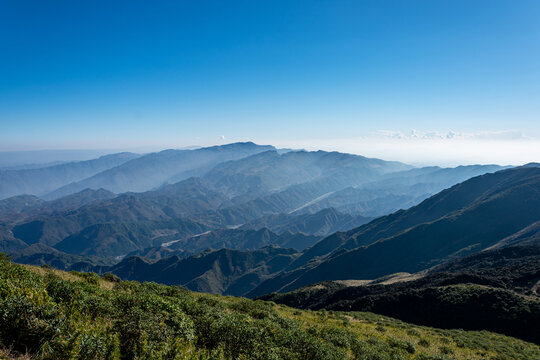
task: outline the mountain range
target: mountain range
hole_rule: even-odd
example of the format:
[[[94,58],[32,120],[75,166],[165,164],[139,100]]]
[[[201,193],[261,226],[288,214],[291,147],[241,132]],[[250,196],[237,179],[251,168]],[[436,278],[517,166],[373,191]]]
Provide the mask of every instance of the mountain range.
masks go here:
[[[397,272],[417,272],[453,258],[457,258],[486,249],[501,240],[522,230],[540,219],[540,168],[529,167],[505,170],[476,177],[447,189],[411,208],[378,218],[367,224],[344,233],[337,233],[322,240],[304,253],[297,261],[296,267],[260,285],[249,294],[255,296],[278,291],[289,291],[307,285],[325,280],[354,279],[371,279]]]
[[[168,183],[174,183],[195,176],[200,176],[222,162],[238,159],[264,151],[276,149],[272,146],[262,146],[251,143],[237,143],[227,145],[210,147],[191,150],[165,150],[160,152],[147,154],[115,167],[110,168],[86,178],[63,186],[48,194],[47,197],[51,199],[60,197],[83,190],[87,188],[96,189],[102,188],[117,193],[122,193],[130,191],[139,192],[151,190]]]
[[[280,272],[298,256],[298,252],[292,249],[283,249],[274,245],[251,251],[225,249],[205,251],[186,258],[172,256],[153,262],[140,257],[130,257],[107,270],[125,279],[143,281],[151,281],[173,285],[182,285],[196,291],[234,295],[243,295],[266,279]]]
[[[3,170],[3,188],[10,196],[0,201],[0,250],[19,263],[52,266],[59,269],[114,274],[122,279],[184,286],[191,290],[269,300],[301,308],[370,311],[399,318],[413,323],[448,328],[487,329],[539,343],[533,323],[540,313],[539,294],[540,165],[534,163],[519,167],[491,165],[458,166],[454,168],[422,167],[334,152],[277,149],[250,143],[240,143],[189,150],[170,150],[144,155],[121,153],[86,161]],[[424,304],[416,311],[411,310],[412,304]]]
[[[262,299],[300,308],[336,310],[341,311],[368,311],[393,317],[418,324],[447,328],[459,328],[471,330],[489,330],[540,343],[540,337],[536,327],[540,319],[540,304],[538,300],[540,293],[540,222],[536,222],[525,231],[511,237],[511,243],[507,238],[500,241],[493,247],[462,258],[451,260],[428,270],[416,274],[400,273],[369,281],[345,280],[330,281],[313,284],[288,293],[264,295]]]
[[[267,229],[255,230],[230,229],[211,231],[132,254],[137,256],[138,261],[129,256],[109,270],[129,279],[155,281],[166,278],[168,284],[176,282],[194,290],[207,289],[227,289],[230,279],[224,280],[222,272],[236,270],[235,276],[244,281],[244,276],[252,276],[253,280],[242,286],[243,293],[235,292],[231,294],[253,297],[269,293],[290,291],[306,285],[328,280],[368,280],[403,272],[418,273],[449,262],[508,244],[525,246],[536,239],[540,212],[540,168],[516,168],[476,177],[433,196],[413,208],[388,215],[346,232],[338,232],[320,240],[302,235],[301,241],[309,240],[311,246],[304,249],[287,240],[293,234],[289,232],[278,235]],[[278,270],[255,276],[252,272],[260,266],[243,260],[249,258],[260,248],[271,244],[286,247],[296,247]],[[196,279],[183,274],[180,279],[176,269],[183,268],[187,262],[197,269],[196,286],[191,281]],[[229,256],[217,256],[223,252],[219,249],[234,251],[236,262],[231,262]],[[270,254],[265,262],[270,265],[275,259]],[[131,271],[133,262],[144,264]],[[200,253],[203,248],[215,249]],[[514,216],[508,216],[506,211],[511,211]],[[151,273],[158,277],[146,277]]]
[[[139,156],[132,154],[107,155],[94,161],[100,163],[113,159],[120,162],[116,167],[109,161],[108,168],[88,178],[67,185],[73,190],[86,181],[100,181],[78,192],[65,191],[66,185],[57,190],[57,194],[65,192],[70,194],[53,200],[45,200],[34,195],[19,195],[0,201],[0,218],[2,225],[3,248],[14,252],[37,242],[69,253],[106,257],[117,257],[172,241],[183,244],[186,238],[208,230],[232,229],[229,233],[237,231],[236,238],[244,236],[242,230],[267,228],[278,235],[287,232],[319,236],[326,236],[338,231],[345,231],[368,222],[371,218],[358,213],[359,208],[373,208],[374,204],[392,203],[391,209],[410,202],[418,202],[438,188],[475,174],[500,169],[496,166],[469,166],[450,169],[430,168],[414,168],[405,164],[340,153],[277,150],[270,146],[261,146],[251,143],[238,143],[192,150],[170,150]],[[356,210],[346,213],[329,206],[315,211],[326,200],[350,191],[371,193],[370,197],[352,197],[349,201]],[[61,164],[64,169],[80,168],[89,162]],[[31,170],[55,173],[60,167],[53,166]],[[421,194],[403,190],[404,186],[422,188]],[[298,251],[311,244],[311,240],[295,246]],[[123,192],[131,189],[143,192]],[[49,194],[46,199],[56,197]],[[193,247],[200,251],[204,247]],[[122,192],[117,195],[112,190]]]
[[[140,155],[129,153],[119,153],[110,155],[103,156],[97,159],[77,162],[62,163],[57,165],[32,169],[10,170],[0,170],[0,199],[23,194],[42,196],[46,196],[48,193],[73,182],[79,181],[120,165],[135,159]]]

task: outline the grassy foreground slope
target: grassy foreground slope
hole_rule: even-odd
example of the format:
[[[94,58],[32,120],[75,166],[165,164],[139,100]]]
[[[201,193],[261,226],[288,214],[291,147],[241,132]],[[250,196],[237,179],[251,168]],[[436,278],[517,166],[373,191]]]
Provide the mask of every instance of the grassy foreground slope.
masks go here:
[[[426,272],[414,274],[400,273],[373,280],[332,281],[315,284],[287,293],[274,293],[263,296],[258,299],[303,309],[345,311],[367,311],[393,317],[411,323],[442,328],[459,328],[467,330],[488,330],[540,344],[540,241],[536,244],[516,246],[480,252],[461,259],[457,259],[435,267]],[[525,243],[534,241],[534,237],[526,237],[521,240]]]
[[[112,275],[106,275],[102,278],[92,273],[68,273],[46,268],[17,265],[2,257],[0,263],[0,358],[30,357],[41,359],[296,359],[539,359],[540,348],[534,344],[484,331],[441,330],[413,325],[379,315],[355,312],[301,311],[273,303],[239,298],[194,293],[179,287],[160,285],[153,283],[122,282]]]

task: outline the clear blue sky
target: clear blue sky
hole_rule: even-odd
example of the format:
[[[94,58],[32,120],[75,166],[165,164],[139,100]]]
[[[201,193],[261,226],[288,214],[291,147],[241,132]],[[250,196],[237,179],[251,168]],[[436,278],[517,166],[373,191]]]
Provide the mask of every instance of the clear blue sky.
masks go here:
[[[249,139],[254,141],[317,146],[317,138],[323,147],[341,140],[368,137],[383,130],[403,134],[455,131],[473,137],[483,134],[515,133],[536,137],[540,131],[540,0],[474,1],[159,1],[32,1],[4,0],[0,2],[0,150],[47,148],[116,148],[141,146],[172,147]]]

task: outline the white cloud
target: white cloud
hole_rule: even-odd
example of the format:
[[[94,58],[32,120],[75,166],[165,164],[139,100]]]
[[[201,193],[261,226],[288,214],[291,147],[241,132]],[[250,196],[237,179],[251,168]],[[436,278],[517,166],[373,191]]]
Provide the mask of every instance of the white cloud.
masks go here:
[[[507,164],[518,165],[530,162],[540,162],[540,138],[530,137],[517,130],[468,132],[446,131],[447,132],[413,130],[406,132],[387,130],[380,130],[363,136],[329,139],[311,139],[288,141],[279,139],[265,141],[280,147],[303,148],[310,150],[325,150],[346,152],[390,160],[396,160],[418,165],[431,165],[454,166],[464,164]]]
[[[466,132],[457,132],[450,130],[446,132],[432,131],[420,131],[413,129],[408,134],[400,131],[384,130],[379,130],[371,133],[366,136],[361,136],[364,138],[380,138],[403,139],[422,139],[426,140],[433,139],[471,139],[504,140],[527,139],[529,138],[522,132],[518,130],[490,131]]]

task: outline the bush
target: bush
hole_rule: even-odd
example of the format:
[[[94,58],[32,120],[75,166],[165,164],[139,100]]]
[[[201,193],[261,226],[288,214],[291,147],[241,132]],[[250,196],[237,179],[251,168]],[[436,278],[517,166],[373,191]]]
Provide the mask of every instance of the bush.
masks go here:
[[[79,276],[85,281],[90,284],[97,285],[99,285],[100,281],[100,277],[95,273],[87,272],[82,272],[84,273],[79,273]]]
[[[439,346],[439,351],[443,354],[447,355],[452,354],[454,353],[453,349],[447,346],[441,346],[440,348]]]
[[[428,347],[430,346],[430,342],[426,339],[423,338],[418,341],[418,345],[419,345],[423,347]]]
[[[121,278],[116,275],[111,273],[106,273],[102,275],[102,278],[107,281],[116,283],[121,282]]]
[[[452,340],[463,345],[454,355],[446,344],[440,348],[441,355],[427,356],[408,341],[387,336],[396,333],[415,335],[404,323],[371,314],[301,311],[295,311],[277,306],[271,303],[192,293],[181,287],[129,281],[114,282],[114,292],[99,287],[100,278],[93,274],[75,273],[82,281],[66,281],[61,272],[49,273],[43,276],[11,263],[0,255],[0,348],[9,349],[9,357],[25,354],[37,359],[240,359],[346,359],[352,357],[365,360],[434,359],[463,358],[462,351],[472,348],[476,349],[473,356],[497,348],[497,354],[506,354],[501,359],[520,359],[535,358],[538,349],[522,342],[490,340],[496,335],[488,333],[467,333],[456,330],[449,331],[423,330],[448,343]],[[358,321],[348,322],[350,316],[367,323],[364,333],[358,331]],[[430,342],[420,338],[417,345],[428,347]],[[377,332],[372,332],[373,324],[379,323]]]
[[[339,328],[337,327],[325,326],[317,333],[321,338],[331,343],[336,346],[344,348],[350,348],[356,345],[358,341],[358,335],[348,330]]]
[[[388,337],[388,342],[391,347],[401,349],[411,354],[413,354],[417,351],[415,347],[411,342],[404,340],[397,339],[390,337],[389,339]]]
[[[385,333],[386,332],[386,328],[385,327],[381,325],[376,325],[378,326],[374,329],[382,333]]]

